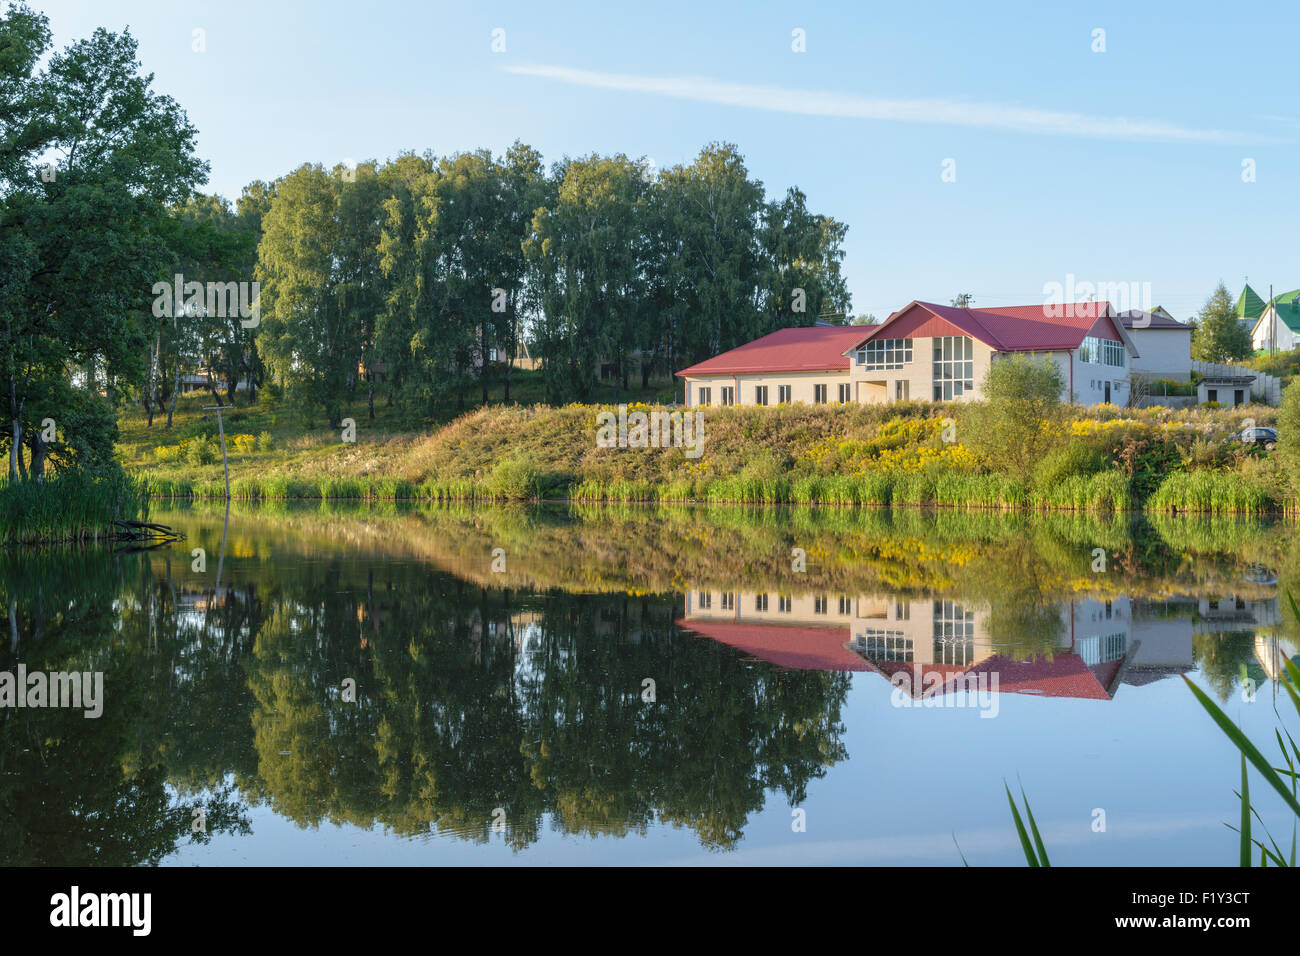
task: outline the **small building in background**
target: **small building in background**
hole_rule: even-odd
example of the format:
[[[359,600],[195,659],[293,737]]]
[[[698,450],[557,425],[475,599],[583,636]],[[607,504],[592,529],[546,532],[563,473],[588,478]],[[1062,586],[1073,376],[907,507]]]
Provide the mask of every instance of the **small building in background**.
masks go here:
[[[1252,386],[1256,378],[1254,374],[1235,375],[1224,374],[1220,375],[1206,375],[1197,384],[1198,403],[1216,402],[1223,407],[1234,407],[1251,403]]]

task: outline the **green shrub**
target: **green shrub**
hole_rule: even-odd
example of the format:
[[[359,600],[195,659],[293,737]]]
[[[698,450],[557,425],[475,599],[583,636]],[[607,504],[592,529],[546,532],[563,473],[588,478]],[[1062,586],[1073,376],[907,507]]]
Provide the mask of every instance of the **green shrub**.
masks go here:
[[[187,464],[198,466],[212,464],[217,460],[218,451],[214,442],[206,436],[199,435],[182,442],[183,454]]]
[[[1074,439],[1049,452],[1035,466],[1033,474],[1033,485],[1036,490],[1047,492],[1072,477],[1086,478],[1106,469],[1111,463],[1105,453],[1091,443],[1081,439]]]
[[[489,493],[494,497],[509,500],[526,500],[538,497],[538,473],[531,461],[522,457],[502,460],[494,467],[488,482]]]
[[[1284,391],[1277,418],[1278,444],[1275,452],[1290,482],[1293,497],[1300,499],[1300,380],[1292,382]]]
[[[274,439],[270,432],[263,431],[257,436],[256,443],[257,450],[261,452],[268,452],[274,449]]]

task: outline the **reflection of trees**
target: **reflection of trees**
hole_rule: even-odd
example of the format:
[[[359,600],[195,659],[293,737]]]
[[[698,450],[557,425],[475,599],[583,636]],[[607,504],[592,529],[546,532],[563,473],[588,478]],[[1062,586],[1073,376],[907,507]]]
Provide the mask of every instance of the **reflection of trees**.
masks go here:
[[[442,830],[480,841],[491,837],[494,810],[504,810],[509,842],[521,847],[534,841],[547,814],[562,832],[616,835],[643,829],[656,818],[692,827],[707,846],[730,846],[771,787],[800,802],[808,782],[844,756],[838,712],[849,686],[845,675],[775,673],[742,665],[734,651],[675,632],[676,598],[549,594],[542,600],[471,587],[447,576],[405,571],[350,591],[339,587],[330,570],[311,601],[277,607],[260,636],[247,671],[257,701],[252,716],[259,759],[257,788],[283,814],[307,826],[326,820],[381,824],[407,835]],[[357,679],[359,700],[345,703],[337,692],[347,676]],[[656,702],[641,701],[643,679],[656,681]],[[532,642],[521,649],[523,619],[530,619]]]
[[[1265,683],[1268,678],[1255,655],[1255,631],[1242,632],[1200,633],[1193,637],[1194,657],[1207,684],[1221,700],[1226,700],[1234,692],[1243,674],[1254,680],[1257,686]]]
[[[0,860],[16,863],[156,863],[187,841],[249,829],[240,800],[264,803],[306,827],[328,821],[387,827],[407,836],[438,831],[480,841],[493,837],[493,811],[503,810],[507,841],[519,848],[536,841],[544,824],[567,833],[622,835],[660,821],[691,827],[709,847],[731,847],[772,789],[794,803],[804,800],[808,783],[845,756],[839,714],[849,685],[846,675],[780,672],[743,663],[735,650],[676,631],[679,599],[669,596],[539,594],[485,589],[417,565],[358,562],[342,557],[280,566],[251,548],[220,592],[207,591],[182,556],[47,555],[40,566],[3,567],[4,599],[13,601],[19,656],[2,644],[6,669],[20,658],[32,670],[104,670],[106,707],[97,721],[67,710],[5,710],[0,751]],[[191,810],[201,804],[207,813],[207,833],[191,834]],[[645,678],[655,680],[656,702],[641,700]],[[357,701],[342,699],[346,678],[356,680]]]
[[[103,715],[88,720],[80,709],[0,709],[0,865],[132,865],[157,863],[184,841],[206,842],[214,833],[248,830],[228,787],[216,784],[201,799],[207,813],[205,833],[191,833],[191,808],[197,802],[168,789],[177,763],[166,754],[170,715],[183,711],[166,686],[157,685],[158,663],[141,652],[160,605],[145,566],[134,557],[116,561],[97,551],[33,553],[0,557],[0,580],[11,627],[8,640],[0,644],[0,670],[13,671],[20,661],[31,671],[103,671]]]

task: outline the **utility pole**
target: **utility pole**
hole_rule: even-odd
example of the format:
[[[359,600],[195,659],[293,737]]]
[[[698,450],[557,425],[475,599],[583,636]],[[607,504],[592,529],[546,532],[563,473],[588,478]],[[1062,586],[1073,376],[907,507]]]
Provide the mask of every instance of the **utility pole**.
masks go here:
[[[223,468],[225,476],[226,498],[228,502],[231,498],[227,454],[223,423],[221,412],[224,410],[234,409],[233,405],[228,406],[216,406],[204,407],[204,410],[216,410],[221,442],[223,461]]]
[[[1273,287],[1270,282],[1270,305],[1272,309],[1272,316],[1270,322],[1270,357],[1274,359],[1276,355],[1277,321],[1278,316],[1276,303],[1273,297]]]

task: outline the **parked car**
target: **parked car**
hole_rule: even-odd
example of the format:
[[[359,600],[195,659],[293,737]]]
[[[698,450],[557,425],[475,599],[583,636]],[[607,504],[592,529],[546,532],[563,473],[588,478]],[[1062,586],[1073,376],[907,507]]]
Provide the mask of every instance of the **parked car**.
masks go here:
[[[1277,443],[1277,433],[1275,429],[1267,427],[1254,426],[1234,435],[1232,439],[1243,443],[1261,445],[1266,449],[1271,450]]]

